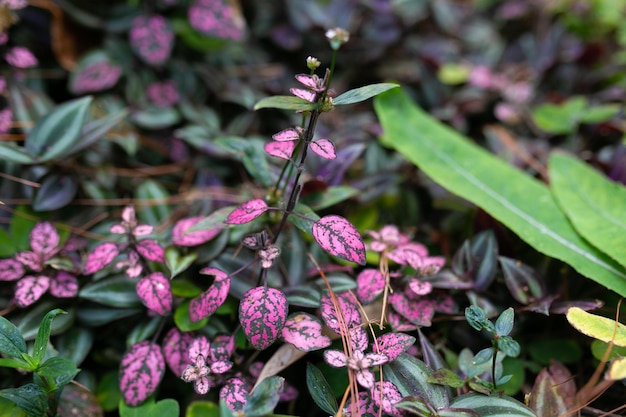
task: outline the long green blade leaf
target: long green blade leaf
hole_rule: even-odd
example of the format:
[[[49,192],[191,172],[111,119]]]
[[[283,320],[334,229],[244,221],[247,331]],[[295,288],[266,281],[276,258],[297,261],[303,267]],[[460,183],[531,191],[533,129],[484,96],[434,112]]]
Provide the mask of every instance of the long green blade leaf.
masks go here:
[[[431,117],[413,104],[405,94],[398,90],[384,93],[375,99],[375,107],[384,131],[383,143],[396,149],[438,183],[452,192],[474,203],[508,227],[530,245],[542,253],[566,262],[579,272],[621,295],[626,296],[626,270],[580,237],[556,203],[547,186],[514,168],[483,149],[473,144],[461,135]]]

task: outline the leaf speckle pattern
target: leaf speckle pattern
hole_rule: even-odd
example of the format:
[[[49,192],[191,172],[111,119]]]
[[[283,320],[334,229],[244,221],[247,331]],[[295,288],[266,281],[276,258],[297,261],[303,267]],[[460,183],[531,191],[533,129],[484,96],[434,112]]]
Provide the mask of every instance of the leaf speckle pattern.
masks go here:
[[[321,247],[329,253],[340,258],[360,264],[365,266],[365,246],[361,236],[357,229],[346,219],[337,215],[329,215],[322,218],[313,224],[312,231],[314,238]]]
[[[165,362],[160,347],[147,341],[144,341],[139,343],[132,345],[129,351],[123,356],[120,367],[120,387],[125,403],[131,406],[136,406],[140,404],[148,398],[155,391],[164,375],[165,367]]]
[[[173,299],[169,280],[160,272],[155,272],[139,280],[136,287],[137,294],[147,308],[163,316],[167,314],[171,311]]]
[[[329,337],[322,335],[322,324],[317,318],[307,313],[299,312],[289,316],[282,331],[282,337],[286,342],[290,343],[299,350],[307,352],[322,349],[329,346],[332,343]]]
[[[264,200],[260,199],[254,199],[246,202],[242,204],[230,213],[225,221],[226,224],[244,224],[249,222],[253,220],[261,215],[266,211],[267,211],[268,207]]]
[[[204,292],[190,301],[189,308],[190,321],[196,322],[210,316],[223,304],[227,297],[230,289],[230,279],[228,275],[222,271],[216,268],[205,268],[199,272],[205,275],[215,275],[214,283]]]
[[[93,252],[89,254],[84,270],[84,274],[92,274],[102,269],[112,262],[115,257],[120,253],[117,247],[114,243],[108,242],[99,245],[95,248]]]
[[[288,311],[288,303],[286,298],[282,292],[276,289],[261,286],[253,288],[246,292],[241,300],[239,308],[239,319],[247,339],[256,349],[261,350],[265,349],[275,342],[280,335],[285,324]]]
[[[188,354],[193,338],[190,333],[186,333],[180,332],[175,326],[165,335],[163,342],[163,350],[167,364],[176,376],[180,377],[185,368],[192,363]]]

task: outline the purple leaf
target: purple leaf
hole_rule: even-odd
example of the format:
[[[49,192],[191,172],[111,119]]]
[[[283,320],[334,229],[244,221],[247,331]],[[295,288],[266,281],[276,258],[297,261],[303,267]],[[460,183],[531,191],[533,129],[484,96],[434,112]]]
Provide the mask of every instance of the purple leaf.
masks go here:
[[[388,357],[389,361],[393,361],[414,344],[416,340],[415,337],[402,333],[386,333],[377,338],[377,343],[374,345],[378,347],[379,352],[384,354]]]
[[[42,256],[43,258],[48,259],[59,250],[60,237],[53,225],[49,222],[40,222],[35,225],[30,235],[30,245],[34,252]]]
[[[32,270],[32,271],[39,272],[43,270],[43,260],[40,255],[39,255],[34,252],[30,251],[25,251],[14,254],[15,259],[25,266]]]
[[[273,135],[272,138],[276,141],[281,142],[296,141],[300,139],[303,132],[303,129],[300,127],[293,128],[289,128],[281,131]]]
[[[264,149],[266,153],[272,156],[287,160],[291,159],[297,143],[292,141],[293,142],[279,142],[275,141],[273,142],[269,142],[264,145]]]
[[[417,301],[409,299],[402,294],[396,292],[396,293],[389,295],[389,302],[397,312],[411,322],[419,326],[429,327],[431,324],[431,320],[434,315],[434,309],[430,300],[419,300]]]
[[[194,338],[188,333],[182,333],[174,326],[166,335],[163,340],[163,350],[166,362],[172,371],[177,377],[181,376],[183,371],[187,366],[192,364],[188,354],[190,345]]]
[[[0,281],[14,281],[20,278],[24,275],[24,269],[22,263],[19,262],[13,259],[2,259],[0,262]]]
[[[310,149],[315,153],[323,158],[328,159],[336,159],[336,153],[334,144],[328,139],[320,139],[310,143]]]
[[[137,282],[136,291],[143,304],[150,310],[155,312],[158,314],[163,316],[167,314],[171,311],[173,299],[169,280],[160,272],[155,272],[141,279]]]
[[[361,322],[361,317],[356,305],[356,301],[351,294],[346,292],[347,293],[341,293],[336,295],[345,323],[348,329],[359,326]],[[338,334],[341,334],[343,331],[340,326],[335,307],[329,294],[325,294],[321,299],[321,316],[326,325]]]
[[[347,358],[344,352],[336,350],[325,350],[323,354],[325,360],[330,366],[337,367],[343,367],[347,365]]]
[[[146,259],[157,262],[164,262],[165,258],[164,249],[154,240],[150,239],[146,239],[138,242],[135,247],[136,251]]]
[[[383,293],[385,284],[385,279],[378,269],[368,268],[360,272],[357,278],[357,283],[356,294],[360,302],[364,304],[368,304],[374,301],[379,295]]]
[[[78,292],[78,281],[76,277],[65,271],[59,270],[57,273],[55,278],[51,280],[49,290],[52,295],[58,298],[67,298],[74,297]]]
[[[17,304],[21,307],[26,307],[37,301],[48,289],[50,285],[50,279],[48,276],[26,276],[17,282],[16,288],[14,296]]]
[[[322,349],[329,346],[332,343],[329,337],[322,335],[322,324],[317,318],[307,313],[299,312],[289,316],[282,331],[281,336],[286,342],[290,343],[299,350],[307,352]]]
[[[177,222],[173,229],[172,234],[173,244],[180,246],[196,246],[207,242],[214,238],[220,231],[220,229],[210,229],[187,233],[187,230],[204,219],[201,215],[197,217],[194,217],[182,219]]]
[[[263,350],[273,344],[280,335],[285,324],[288,311],[288,303],[286,298],[282,292],[276,289],[259,286],[251,289],[245,293],[241,300],[239,308],[239,319],[244,333],[246,337],[255,348],[259,350]]]
[[[322,218],[313,224],[312,231],[314,238],[321,247],[332,255],[350,261],[363,265],[365,264],[365,246],[361,236],[357,229],[347,220],[341,216],[333,215],[322,217]]]
[[[163,377],[165,369],[165,363],[163,355],[159,346],[148,341],[144,341],[137,344],[132,345],[129,351],[125,353],[122,359],[120,367],[120,387],[125,403],[131,406],[137,406],[154,393]]]
[[[84,274],[92,274],[104,268],[119,254],[119,250],[116,244],[109,242],[98,245],[98,246],[94,248],[93,252],[89,254],[84,269]]]
[[[190,301],[189,308],[189,314],[191,322],[197,322],[211,315],[223,304],[227,297],[230,287],[230,278],[227,274],[220,270],[215,268],[204,268],[199,272],[205,275],[214,275],[215,277],[213,284],[208,289],[198,296]]]
[[[232,378],[220,389],[219,398],[224,401],[230,410],[234,412],[241,412],[243,409],[248,399],[250,386],[246,382],[239,378]]]
[[[261,199],[254,199],[246,202],[237,207],[233,212],[231,212],[225,221],[226,224],[244,224],[249,222],[253,220],[261,215],[266,211],[267,211],[268,207],[265,201]]]

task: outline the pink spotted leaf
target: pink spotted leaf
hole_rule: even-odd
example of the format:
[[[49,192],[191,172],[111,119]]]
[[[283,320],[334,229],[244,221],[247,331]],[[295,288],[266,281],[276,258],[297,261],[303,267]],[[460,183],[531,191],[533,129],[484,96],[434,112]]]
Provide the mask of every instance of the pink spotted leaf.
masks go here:
[[[266,153],[272,156],[287,160],[290,160],[292,156],[296,146],[296,142],[279,142],[275,141],[273,142],[269,142],[264,145],[264,149]]]
[[[49,222],[40,222],[35,225],[30,235],[30,245],[34,252],[42,256],[43,258],[48,259],[59,250],[60,237],[53,225]]]
[[[141,236],[145,236],[150,234],[154,231],[154,227],[150,225],[144,225],[146,224],[142,225],[137,225],[137,226],[133,228],[132,234],[137,237]]]
[[[205,357],[205,359],[209,357],[210,351],[210,343],[206,336],[200,335],[193,340],[189,348],[189,359],[194,363],[199,356]]]
[[[347,365],[347,358],[344,352],[330,349],[325,351],[323,355],[325,360],[330,366],[337,367],[343,367]]]
[[[119,254],[119,250],[116,244],[109,242],[98,245],[94,248],[93,252],[90,253],[87,259],[84,269],[84,274],[92,274],[101,270],[111,263],[115,257]]]
[[[0,262],[0,281],[14,281],[22,277],[25,273],[24,269],[23,264],[13,259],[2,259]]]
[[[216,268],[205,268],[199,272],[205,275],[211,275],[215,276],[213,283],[208,289],[201,294],[190,301],[189,308],[189,314],[191,322],[197,322],[214,314],[217,309],[223,304],[227,297],[230,289],[230,277],[222,271]]]
[[[394,406],[394,405],[402,400],[402,396],[396,386],[391,381],[382,381],[378,383],[375,383],[372,387],[371,396],[374,403],[381,408],[385,415],[390,415],[396,417],[404,415],[399,409]],[[382,393],[381,390],[381,385],[382,387]]]
[[[335,147],[331,141],[327,139],[320,139],[310,143],[310,149],[315,153],[325,159],[329,159],[331,160],[337,158]]]
[[[220,390],[219,397],[228,407],[232,412],[241,412],[247,402],[249,396],[250,386],[243,380],[239,378],[232,378]]]
[[[235,349],[235,340],[234,336],[224,335],[217,335],[213,340],[211,344],[211,350],[210,354],[211,358],[215,361],[225,361],[229,359],[233,354]]]
[[[357,283],[356,294],[360,302],[364,304],[368,304],[374,301],[377,297],[383,293],[385,285],[385,279],[378,269],[370,268],[366,268],[359,273],[357,277]]]
[[[359,326],[361,322],[361,317],[356,305],[356,301],[350,293],[341,293],[336,295],[343,317],[343,319],[348,329]],[[341,328],[339,319],[331,297],[328,293],[321,297],[321,308],[320,310],[322,319],[327,326],[338,334],[344,332]]]
[[[330,338],[322,334],[322,324],[317,318],[307,313],[301,312],[289,315],[281,334],[282,338],[287,342],[290,343],[299,350],[307,352],[322,349],[329,346],[331,342]]]
[[[285,324],[288,311],[288,303],[284,294],[277,289],[260,286],[251,289],[245,293],[241,300],[239,308],[239,320],[245,335],[248,340],[256,349],[261,350],[265,349],[275,342],[280,335]]]
[[[165,361],[160,347],[148,341],[145,341],[132,345],[123,357],[120,366],[120,388],[125,403],[133,407],[138,405],[144,401],[155,392],[163,377],[165,370]]]
[[[333,215],[323,217],[312,225],[312,230],[313,236],[319,245],[330,254],[349,261],[355,262],[362,265],[365,265],[365,246],[361,236],[357,229],[347,220],[341,216]]]
[[[174,374],[178,377],[180,377],[187,366],[192,364],[188,354],[190,345],[194,338],[188,333],[182,333],[174,326],[166,335],[163,340],[163,350],[166,362]]]
[[[139,254],[150,261],[161,262],[165,262],[165,254],[164,250],[155,240],[149,239],[139,241],[136,245],[135,248]]]
[[[265,201],[261,199],[254,199],[245,202],[239,206],[229,214],[225,221],[226,224],[244,224],[250,222],[264,213],[269,209]]]
[[[426,299],[422,300],[412,300],[404,296],[403,294],[397,292],[390,295],[389,300],[395,311],[411,322],[419,326],[429,327],[435,312],[431,301]]]
[[[303,132],[303,129],[300,127],[296,127],[292,128],[289,128],[281,131],[273,135],[272,138],[276,141],[281,142],[296,141],[300,139]]]
[[[409,321],[401,315],[393,310],[389,310],[386,318],[392,329],[395,331],[403,332],[404,331],[412,331],[417,329],[419,327]]]
[[[44,266],[44,261],[41,256],[34,252],[30,251],[22,251],[24,252],[19,252],[15,254],[14,258],[19,262],[25,266],[33,271],[38,272],[42,271]]]
[[[379,352],[384,354],[388,357],[389,361],[393,361],[414,344],[416,340],[415,337],[402,333],[386,333],[377,338],[377,342],[375,345],[379,350]]]
[[[369,344],[369,340],[367,332],[362,326],[357,326],[350,329],[349,335],[349,339],[351,343],[352,349],[355,350],[365,351]]]
[[[48,291],[50,284],[50,277],[40,275],[38,276],[27,276],[18,281],[16,287],[14,297],[19,307],[26,307],[34,303]]]
[[[213,239],[220,231],[220,229],[216,229],[202,230],[194,232],[188,232],[189,229],[204,219],[203,215],[195,217],[185,218],[178,221],[175,225],[172,232],[172,237],[173,243],[179,246],[187,246],[185,247],[201,245]]]
[[[409,285],[410,290],[414,292],[417,295],[425,295],[429,294],[432,290],[432,285],[431,283],[426,281],[422,281],[416,278],[414,278],[410,280]]]
[[[170,282],[161,272],[155,272],[141,279],[137,282],[136,289],[137,294],[143,303],[149,310],[153,311],[162,316],[166,315],[171,311],[173,299]]]
[[[60,270],[57,273],[55,278],[51,280],[49,290],[52,295],[58,298],[70,298],[75,296],[78,292],[78,282],[77,278],[66,271]]]
[[[233,363],[229,361],[215,361],[217,362],[212,362],[210,366],[211,372],[214,374],[222,374],[229,371],[232,367]]]

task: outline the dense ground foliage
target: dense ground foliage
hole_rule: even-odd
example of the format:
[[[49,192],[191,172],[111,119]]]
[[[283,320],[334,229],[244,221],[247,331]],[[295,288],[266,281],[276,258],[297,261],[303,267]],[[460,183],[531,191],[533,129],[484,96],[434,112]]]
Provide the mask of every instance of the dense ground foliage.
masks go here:
[[[0,415],[16,416],[205,416],[322,415],[515,416],[623,415],[626,333],[620,314],[621,297],[626,296],[626,153],[623,103],[626,98],[626,0],[414,0],[291,0],[267,2],[240,0],[0,0],[0,221]]]

